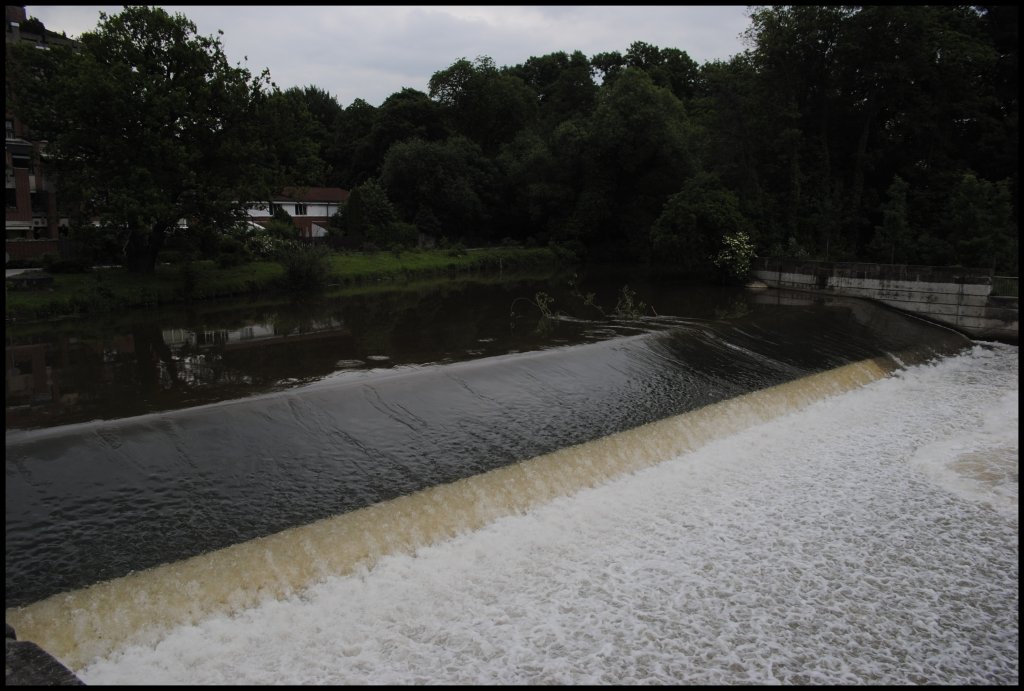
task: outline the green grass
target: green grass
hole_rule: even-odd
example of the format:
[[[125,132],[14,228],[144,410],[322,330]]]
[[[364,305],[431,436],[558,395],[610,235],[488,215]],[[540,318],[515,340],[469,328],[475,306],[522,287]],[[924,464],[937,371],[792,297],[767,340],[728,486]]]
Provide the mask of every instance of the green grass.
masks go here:
[[[127,309],[161,306],[234,296],[278,292],[283,292],[284,269],[276,262],[262,261],[221,269],[213,261],[200,261],[187,265],[159,265],[153,275],[132,274],[120,268],[99,269],[83,274],[54,274],[53,286],[46,290],[12,290],[8,284],[5,294],[5,316],[7,321],[20,321],[77,315],[109,313]],[[468,251],[456,257],[443,250],[364,253],[335,253],[330,256],[330,285],[340,287],[379,282],[401,282],[439,276],[510,273],[558,266],[560,258],[552,249],[492,248]]]

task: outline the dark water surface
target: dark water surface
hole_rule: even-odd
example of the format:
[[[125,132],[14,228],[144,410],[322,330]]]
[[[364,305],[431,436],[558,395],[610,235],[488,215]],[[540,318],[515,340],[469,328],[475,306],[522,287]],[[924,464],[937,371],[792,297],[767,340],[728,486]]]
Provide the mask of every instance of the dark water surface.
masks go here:
[[[290,388],[341,372],[446,363],[601,340],[646,329],[650,326],[606,319],[601,312],[614,312],[627,278],[605,278],[584,282],[572,274],[554,277],[495,280],[442,280],[404,285],[384,284],[332,297],[304,297],[290,301],[217,301],[188,308],[152,309],[121,315],[6,326],[6,429],[31,429],[94,420],[107,420],[231,399]],[[701,319],[713,319],[730,310],[745,309],[742,295],[730,289],[693,290],[646,285],[644,298],[650,307]],[[536,297],[539,292],[552,297],[548,309],[564,319],[543,321]],[[584,303],[591,294],[594,307]]]
[[[208,306],[193,312],[155,312],[109,324],[79,322],[7,329],[6,597],[8,607],[259,537],[661,419],[732,397],[868,358],[922,359],[963,348],[969,342],[954,333],[866,302],[779,292],[629,283],[634,300],[646,303],[645,315],[610,316],[631,294],[622,278],[578,280],[565,276],[546,280],[466,281],[362,293],[297,304]],[[557,314],[545,320],[541,306]]]

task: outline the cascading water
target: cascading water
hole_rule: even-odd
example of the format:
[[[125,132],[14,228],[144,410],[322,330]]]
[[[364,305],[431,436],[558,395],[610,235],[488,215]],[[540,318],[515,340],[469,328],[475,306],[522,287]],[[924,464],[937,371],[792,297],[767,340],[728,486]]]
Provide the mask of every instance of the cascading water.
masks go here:
[[[963,337],[855,300],[815,304],[803,297],[773,298],[776,303],[734,319],[697,323],[665,318],[667,330],[581,346],[439,366],[352,373],[270,396],[134,418],[7,434],[7,617],[23,637],[36,641],[78,670],[133,643],[156,644],[173,627],[257,616],[275,602],[299,608],[312,591],[346,575],[371,584],[382,564],[393,570],[398,555],[452,549],[513,520],[529,521],[549,503],[589,488],[601,493],[625,474],[664,472],[727,438],[769,457],[778,451],[749,434],[754,428],[771,438],[773,420],[884,377],[899,367],[960,351],[970,344]],[[423,678],[411,671],[404,681],[604,682],[700,680],[655,659],[626,668],[595,664],[599,672],[548,669],[542,656],[516,665],[495,652],[492,666],[474,672],[458,654]],[[385,660],[371,657],[367,677],[337,669],[318,681],[402,682],[401,674],[380,671]],[[702,486],[713,473],[705,467],[685,485],[686,500],[699,515]],[[702,521],[687,513],[680,527],[700,548]],[[729,590],[730,576],[713,566],[718,575],[692,587]],[[603,659],[628,658],[611,635]],[[292,671],[263,681],[315,681]],[[554,633],[566,655],[572,646],[567,629]],[[117,664],[97,662],[96,680],[105,678]],[[667,511],[650,525],[669,527],[676,518]],[[830,420],[829,432],[843,438],[840,420]],[[483,598],[501,599],[502,587]]]

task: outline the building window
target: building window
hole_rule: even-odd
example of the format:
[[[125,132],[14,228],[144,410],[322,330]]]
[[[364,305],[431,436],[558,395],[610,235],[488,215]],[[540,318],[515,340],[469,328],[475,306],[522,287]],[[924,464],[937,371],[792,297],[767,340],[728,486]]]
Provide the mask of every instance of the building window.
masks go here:
[[[306,215],[307,211],[307,204],[300,204],[296,203],[295,206],[295,215],[298,216],[302,215]]]
[[[280,207],[280,205],[271,202],[268,206],[268,211],[271,216],[275,215]]]
[[[15,209],[17,208],[17,190],[14,188],[6,188],[6,208]]]
[[[5,122],[5,129],[6,139],[15,139],[15,133],[14,124],[13,120],[7,119]]]
[[[13,167],[17,169],[28,169],[30,166],[30,159],[28,156],[14,155],[13,154],[12,159]]]

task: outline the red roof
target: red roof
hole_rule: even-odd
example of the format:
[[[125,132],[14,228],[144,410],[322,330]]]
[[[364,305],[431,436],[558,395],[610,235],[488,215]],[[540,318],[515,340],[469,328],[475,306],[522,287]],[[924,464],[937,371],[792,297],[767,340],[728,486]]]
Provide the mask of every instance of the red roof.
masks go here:
[[[341,203],[347,200],[350,194],[348,190],[336,187],[285,187],[282,193],[274,197],[273,201],[295,201],[308,203],[323,202]]]

